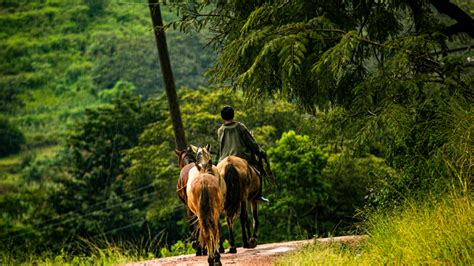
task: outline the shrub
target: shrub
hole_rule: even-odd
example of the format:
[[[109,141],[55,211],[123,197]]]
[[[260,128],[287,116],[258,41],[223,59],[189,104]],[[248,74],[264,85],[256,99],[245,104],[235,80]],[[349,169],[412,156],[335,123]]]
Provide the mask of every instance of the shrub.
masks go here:
[[[0,118],[0,147],[2,147],[0,150],[0,157],[5,156],[19,152],[21,149],[21,145],[25,143],[25,139],[24,136],[20,130],[11,124],[10,124],[8,120]]]

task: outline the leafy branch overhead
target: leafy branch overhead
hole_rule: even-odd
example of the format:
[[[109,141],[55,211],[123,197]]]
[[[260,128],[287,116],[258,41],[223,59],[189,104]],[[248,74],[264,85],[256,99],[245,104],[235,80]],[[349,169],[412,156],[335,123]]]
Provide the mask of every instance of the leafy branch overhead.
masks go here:
[[[401,76],[407,82],[443,83],[448,79],[462,89],[467,89],[470,82],[467,77],[470,72],[464,68],[473,66],[467,59],[472,53],[473,20],[471,16],[456,5],[448,1],[437,0],[429,1],[331,1],[327,3],[296,1],[253,2],[244,6],[240,1],[230,1],[213,5],[205,1],[192,5],[174,3],[182,20],[174,23],[187,30],[195,26],[199,29],[206,25],[217,35],[211,40],[221,52],[210,76],[215,83],[230,83],[246,92],[248,96],[257,98],[263,95],[279,94],[299,102],[309,110],[336,105],[351,106],[360,86],[369,86],[373,75],[384,75],[388,80],[399,81]],[[387,95],[386,91],[378,91],[382,94]]]

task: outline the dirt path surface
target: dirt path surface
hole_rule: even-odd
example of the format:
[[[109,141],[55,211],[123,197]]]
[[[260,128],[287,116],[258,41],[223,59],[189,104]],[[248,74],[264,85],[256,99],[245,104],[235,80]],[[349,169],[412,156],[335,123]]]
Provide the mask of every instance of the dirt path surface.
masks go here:
[[[315,240],[302,240],[300,241],[295,241],[279,243],[262,244],[253,249],[248,249],[238,248],[237,254],[221,254],[221,261],[223,265],[235,265],[239,266],[254,265],[259,265],[267,266],[272,265],[275,258],[288,252],[293,251],[303,246],[314,242]],[[208,265],[207,260],[207,256],[196,257],[195,255],[180,255],[182,256],[170,257],[135,263],[124,264],[127,266],[164,265],[175,265],[180,266],[195,265],[204,266]],[[316,239],[323,244],[331,241],[340,242],[345,242],[351,244],[357,243],[362,240],[365,236],[343,236],[339,237]]]

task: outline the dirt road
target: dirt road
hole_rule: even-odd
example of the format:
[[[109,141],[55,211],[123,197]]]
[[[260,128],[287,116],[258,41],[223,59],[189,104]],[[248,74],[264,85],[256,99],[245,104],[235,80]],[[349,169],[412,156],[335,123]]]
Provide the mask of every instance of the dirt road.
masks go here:
[[[288,252],[293,251],[300,247],[314,242],[314,240],[303,240],[301,241],[295,241],[279,243],[262,244],[253,249],[248,249],[238,248],[237,254],[221,254],[221,262],[225,265],[247,266],[248,265],[261,265],[265,266],[272,265],[273,260],[277,257]],[[173,265],[182,266],[195,265],[204,266],[208,265],[207,260],[207,256],[196,257],[195,255],[180,255],[182,256],[170,257],[135,263],[126,264],[126,266],[165,265]],[[353,243],[358,242],[364,238],[364,236],[341,236],[343,237],[326,238],[318,239],[317,241],[324,243],[331,241]]]

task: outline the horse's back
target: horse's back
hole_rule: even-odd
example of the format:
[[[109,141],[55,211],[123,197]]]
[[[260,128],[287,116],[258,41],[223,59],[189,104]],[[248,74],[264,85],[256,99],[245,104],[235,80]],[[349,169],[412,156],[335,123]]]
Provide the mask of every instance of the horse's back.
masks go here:
[[[193,163],[191,163],[186,165],[181,169],[180,174],[180,176],[177,183],[177,191],[179,198],[184,202],[182,203],[186,203],[187,199],[186,194],[186,189],[189,177],[189,174],[190,170],[196,165]]]
[[[212,201],[219,204],[219,209],[222,210],[223,206],[223,200],[225,196],[225,183],[220,182],[219,178],[214,175],[206,173],[200,173],[197,169],[195,174],[193,168],[190,172],[190,179],[189,177],[187,188],[188,206],[192,211],[196,213],[198,208],[197,203],[204,189],[208,190],[208,192],[212,197]]]
[[[198,169],[195,166],[191,168],[188,173],[188,178],[186,184],[186,193],[189,194],[191,187],[191,186],[196,178],[198,177],[199,173]]]
[[[236,156],[229,156],[220,161],[217,167],[221,176],[225,178],[226,172],[229,166],[232,165],[238,173],[240,180],[242,192],[245,194],[244,197],[248,197],[250,195],[254,195],[258,191],[260,184],[260,180],[255,170],[251,170],[252,165],[251,167],[246,160]]]
[[[229,157],[225,157],[222,161],[218,163],[217,168],[221,176],[225,175],[225,170],[228,165],[232,165],[239,173],[239,175],[246,175],[247,173],[247,166],[248,164],[246,160],[236,156],[227,156]]]

